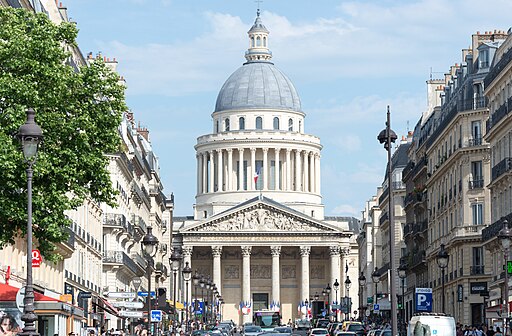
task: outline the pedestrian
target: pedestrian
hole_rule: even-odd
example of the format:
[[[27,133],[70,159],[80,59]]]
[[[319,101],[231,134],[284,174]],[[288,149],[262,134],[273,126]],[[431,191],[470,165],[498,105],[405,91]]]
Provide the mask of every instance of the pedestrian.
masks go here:
[[[503,336],[503,334],[500,329],[500,327],[496,327],[496,333],[495,331],[494,336]]]

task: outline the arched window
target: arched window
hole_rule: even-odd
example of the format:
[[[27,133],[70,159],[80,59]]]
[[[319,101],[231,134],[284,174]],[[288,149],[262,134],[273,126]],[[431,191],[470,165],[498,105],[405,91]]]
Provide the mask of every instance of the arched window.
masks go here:
[[[266,47],[267,47],[267,41],[266,37],[263,37],[263,46]]]
[[[219,133],[219,120],[216,120],[215,128],[215,132],[218,133]]]
[[[303,122],[299,121],[299,127],[298,132],[301,132],[302,130],[302,123]]]
[[[225,131],[230,131],[230,122],[229,118],[226,118],[225,121]]]
[[[261,130],[262,128],[262,117],[257,117],[256,120],[256,129]]]
[[[245,119],[244,117],[240,117],[239,120],[239,130],[245,130]]]
[[[255,47],[255,42],[254,37],[251,37],[251,47]]]
[[[256,46],[259,47],[261,46],[261,37],[259,36],[257,36],[256,41]]]
[[[279,119],[278,117],[274,117],[273,122],[273,129],[275,130],[279,130]]]
[[[203,211],[203,218],[207,218],[207,211],[205,211],[207,210]]]
[[[293,131],[293,119],[290,118],[288,122],[288,131]]]

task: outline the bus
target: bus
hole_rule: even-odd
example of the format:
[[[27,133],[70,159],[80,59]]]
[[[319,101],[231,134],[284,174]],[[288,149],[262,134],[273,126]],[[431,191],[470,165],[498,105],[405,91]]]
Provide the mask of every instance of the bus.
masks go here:
[[[255,311],[253,314],[253,321],[254,325],[259,326],[264,330],[272,330],[272,329],[281,325],[281,317],[279,312],[269,311],[264,311]]]

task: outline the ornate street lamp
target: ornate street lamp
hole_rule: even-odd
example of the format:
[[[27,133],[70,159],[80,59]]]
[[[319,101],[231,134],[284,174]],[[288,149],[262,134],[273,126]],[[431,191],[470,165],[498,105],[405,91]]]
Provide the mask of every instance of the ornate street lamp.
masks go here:
[[[192,277],[192,281],[194,288],[194,320],[196,320],[197,322],[196,314],[198,310],[197,304],[198,306],[197,293],[197,289],[199,285],[200,278],[201,278],[196,269]]]
[[[442,283],[442,290],[441,294],[442,300],[442,312],[445,313],[445,269],[447,268],[448,264],[449,255],[445,249],[445,245],[441,243],[440,248],[440,250],[436,256],[436,260],[438,265],[441,269]]]
[[[405,296],[404,292],[405,288],[405,279],[407,276],[407,264],[403,261],[402,260],[398,269],[398,275],[401,280],[401,286],[402,290],[401,293],[401,320],[404,324],[405,322]],[[444,289],[443,291],[443,301],[444,299]]]
[[[505,272],[504,285],[504,303],[505,311],[503,315],[503,324],[504,332],[503,330],[504,335],[507,335],[507,318],[509,315],[509,290],[508,285],[509,281],[508,270],[508,260],[509,254],[512,238],[512,233],[508,226],[508,220],[504,218],[503,223],[503,228],[499,231],[498,238],[502,245],[503,251]]]
[[[363,318],[363,299],[364,289],[366,285],[366,278],[362,270],[361,273],[358,279],[360,290],[360,300],[359,298],[360,304],[359,318],[362,322]]]
[[[377,304],[377,300],[378,284],[380,281],[380,276],[381,276],[379,272],[377,267],[376,266],[374,272],[372,272],[371,277],[372,275],[372,280],[375,285],[375,297],[374,304]]]
[[[351,308],[350,301],[349,290],[351,286],[351,279],[350,281],[348,274],[347,277],[344,283],[345,283],[346,295],[346,301],[347,317],[349,321],[350,319]]]
[[[42,129],[35,121],[35,111],[30,108],[26,110],[26,120],[25,124],[21,125],[17,133],[17,137],[21,143],[24,159],[27,164],[26,172],[27,174],[27,257],[27,272],[24,302],[23,314],[21,318],[25,323],[23,331],[20,335],[28,336],[39,335],[36,331],[35,322],[38,316],[35,314],[33,285],[32,268],[32,248],[33,244],[32,229],[32,189],[33,167],[36,161],[38,148],[43,138]]]
[[[394,210],[393,187],[393,183],[392,176],[393,178],[391,151],[392,144],[397,140],[397,136],[395,132],[390,129],[390,110],[388,105],[387,110],[387,115],[386,128],[380,132],[377,138],[387,151],[388,156],[387,169],[388,193],[388,213],[389,229],[390,269],[394,271],[390,273],[390,293],[391,315],[391,335],[397,335],[398,331],[397,324],[396,285],[394,269],[396,269],[395,252],[395,233]]]
[[[147,306],[148,320],[147,330],[149,335],[151,335],[151,330],[150,325],[151,327],[151,276],[153,264],[153,260],[152,257],[156,250],[158,244],[158,240],[152,233],[152,227],[147,227],[147,234],[143,238],[142,243],[141,241],[142,248],[145,252],[148,262],[147,268],[148,284]]]
[[[186,289],[186,317],[185,332],[188,333],[189,329],[189,310],[190,306],[191,306],[188,298],[189,294],[188,293],[189,287],[189,283],[191,279],[191,275],[192,271],[189,265],[189,264],[188,260],[185,264],[185,266],[182,270],[182,275],[185,283]]]
[[[206,280],[204,276],[202,275],[200,275],[199,285],[201,289],[202,307],[202,318],[203,324],[206,320],[205,318],[206,312],[206,307],[204,297],[204,289],[206,285]]]
[[[177,295],[177,276],[180,266],[180,264],[183,258],[178,248],[174,248],[172,253],[170,257],[169,258],[171,265],[173,273],[173,297],[174,307],[173,305],[174,313],[173,330],[176,330],[177,314],[177,309],[176,305],[177,303],[176,299]]]
[[[333,285],[333,289],[335,290],[335,306],[336,304],[338,308],[336,310],[335,322],[338,322],[338,315],[340,304],[339,306],[338,298],[338,294],[339,284],[338,279],[335,279],[335,281]]]

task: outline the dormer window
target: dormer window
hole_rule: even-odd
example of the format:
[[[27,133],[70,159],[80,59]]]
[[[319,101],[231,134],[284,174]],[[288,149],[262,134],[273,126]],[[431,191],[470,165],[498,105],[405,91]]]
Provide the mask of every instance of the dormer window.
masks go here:
[[[275,130],[279,130],[279,119],[278,117],[274,117],[273,122],[273,129]]]
[[[480,68],[488,68],[489,66],[489,50],[485,49],[479,51],[479,60]]]
[[[244,117],[240,117],[239,120],[239,130],[245,130],[245,119]]]
[[[226,118],[225,121],[225,131],[230,131],[230,122],[229,118]]]
[[[257,117],[256,120],[256,128],[257,130],[261,130],[262,128],[262,117]]]

